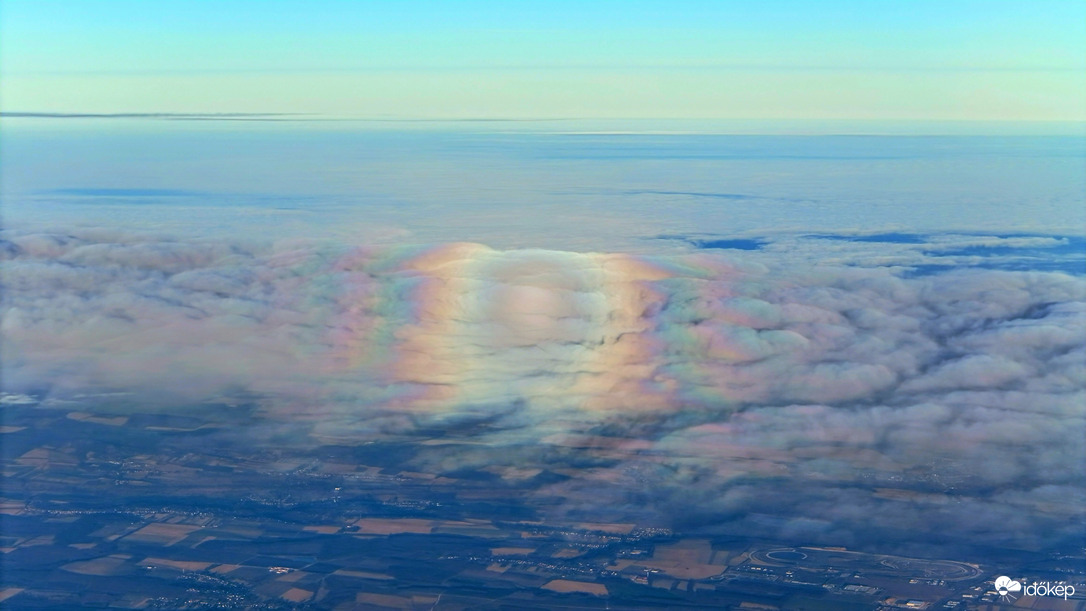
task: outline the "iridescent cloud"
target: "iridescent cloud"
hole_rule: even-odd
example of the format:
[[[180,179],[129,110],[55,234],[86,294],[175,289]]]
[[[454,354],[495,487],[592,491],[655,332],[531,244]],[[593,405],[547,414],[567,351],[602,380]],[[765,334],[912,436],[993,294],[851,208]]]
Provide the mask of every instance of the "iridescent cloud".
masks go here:
[[[687,526],[849,544],[866,532],[854,523],[858,516],[883,539],[900,524],[926,520],[919,530],[1042,547],[1073,533],[1081,520],[1086,388],[1086,281],[1060,273],[965,270],[905,279],[892,269],[803,264],[767,254],[760,262],[707,252],[658,257],[545,250],[496,250],[475,243],[381,249],[179,241],[101,231],[70,234],[6,234],[4,241],[3,390],[35,396],[45,407],[79,405],[79,411],[187,410],[215,402],[254,403],[268,426],[285,426],[297,443],[362,442],[390,435],[438,435],[440,443],[418,445],[411,467],[438,473],[481,467],[497,473],[550,472],[560,476],[533,493],[564,500],[552,510],[571,514],[604,506],[624,519],[672,517]],[[1008,519],[1033,525],[1006,531]]]

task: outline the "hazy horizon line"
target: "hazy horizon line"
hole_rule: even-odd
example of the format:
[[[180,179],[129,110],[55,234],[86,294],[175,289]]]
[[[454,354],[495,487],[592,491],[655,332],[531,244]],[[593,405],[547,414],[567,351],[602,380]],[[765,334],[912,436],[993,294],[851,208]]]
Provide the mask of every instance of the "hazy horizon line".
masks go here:
[[[325,124],[430,125],[434,126],[524,124],[540,125],[540,132],[573,135],[760,135],[951,136],[970,135],[981,136],[1086,136],[1086,121],[1050,119],[953,119],[787,118],[701,118],[649,117],[627,118],[577,117],[390,117],[356,116],[311,112],[118,112],[0,111],[0,119],[81,120],[124,120],[226,122],[267,122]],[[584,129],[569,129],[569,124],[580,124]]]

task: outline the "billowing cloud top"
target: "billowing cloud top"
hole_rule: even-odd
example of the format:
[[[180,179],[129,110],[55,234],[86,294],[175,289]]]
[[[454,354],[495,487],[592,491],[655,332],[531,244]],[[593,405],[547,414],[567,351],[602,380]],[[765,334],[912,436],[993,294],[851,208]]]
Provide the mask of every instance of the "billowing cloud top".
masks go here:
[[[568,470],[590,457],[595,462],[575,477],[538,490],[568,499],[561,510],[576,512],[580,502],[655,511],[683,507],[682,521],[725,524],[745,532],[849,543],[861,514],[868,529],[901,529],[901,524],[1027,546],[1065,539],[1082,526],[1086,383],[1086,282],[1060,273],[966,270],[906,279],[888,269],[786,264],[772,257],[736,259],[708,251],[664,257],[537,250],[495,250],[478,244],[372,249],[166,240],[97,230],[74,234],[9,233],[4,239],[3,387],[51,402],[90,402],[95,393],[130,393],[100,409],[183,409],[222,397],[253,397],[271,421],[304,422],[313,441],[353,439],[487,423],[473,438],[500,452],[437,444],[416,456],[418,466],[439,470],[483,465]],[[1015,519],[1037,529],[1004,528]],[[547,451],[558,446],[581,457]]]

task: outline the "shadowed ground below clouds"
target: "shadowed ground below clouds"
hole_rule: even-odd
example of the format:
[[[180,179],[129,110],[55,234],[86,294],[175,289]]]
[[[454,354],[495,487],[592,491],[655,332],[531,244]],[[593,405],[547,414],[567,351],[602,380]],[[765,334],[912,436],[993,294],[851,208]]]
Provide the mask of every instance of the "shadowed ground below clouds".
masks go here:
[[[635,522],[687,530],[763,536],[783,541],[912,550],[959,543],[1036,551],[1081,543],[1084,531],[1084,443],[1086,390],[1086,281],[1066,274],[965,269],[906,279],[899,268],[798,264],[769,252],[738,259],[719,249],[662,257],[541,250],[495,250],[476,244],[370,249],[169,240],[90,229],[77,234],[7,233],[4,243],[3,362],[5,400],[104,416],[149,413],[182,416],[195,405],[245,400],[257,406],[257,421],[210,433],[205,442],[294,447],[403,443],[403,467],[425,473],[480,477],[524,490],[523,502],[552,518]]]

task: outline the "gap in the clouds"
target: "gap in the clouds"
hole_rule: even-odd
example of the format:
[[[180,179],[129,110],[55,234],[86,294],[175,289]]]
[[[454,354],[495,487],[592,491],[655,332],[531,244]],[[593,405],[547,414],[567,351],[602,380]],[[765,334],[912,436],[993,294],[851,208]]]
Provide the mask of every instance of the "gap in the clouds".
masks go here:
[[[1000,271],[1039,272],[1054,272],[1077,276],[1086,276],[1086,261],[1022,261],[1015,261],[973,264],[967,267],[971,268]],[[901,276],[905,278],[918,278],[946,273],[961,269],[963,266],[953,265],[927,264],[912,266]]]
[[[699,249],[722,249],[745,250],[749,251],[760,250],[764,247],[767,241],[759,239],[687,239],[686,241]]]
[[[950,266],[931,265],[927,266],[917,266],[915,275],[938,273],[937,269],[929,270],[924,268],[947,268],[968,267],[1007,271],[1025,271],[1060,272],[1078,276],[1086,275],[1086,237],[1066,235],[1000,234],[987,236],[977,234],[977,238],[994,238],[1008,243],[982,244],[967,244],[957,248],[938,248],[922,250],[923,255],[937,259],[944,258],[950,262]],[[975,262],[971,260],[961,261],[961,257],[980,260]]]
[[[800,237],[813,240],[863,244],[888,244],[901,245],[904,250],[924,257],[928,261],[902,264],[908,269],[904,277],[928,276],[957,269],[968,268],[1015,271],[1059,272],[1079,276],[1086,275],[1086,237],[1072,235],[1021,233],[950,233],[944,234],[897,232],[866,234],[807,234]]]
[[[1020,238],[1052,238],[1060,242],[1045,246],[1036,246],[1024,247],[1009,245],[971,245],[956,249],[932,251],[925,251],[926,255],[941,256],[1002,256],[1011,255],[1041,257],[1054,255],[1065,256],[1077,255],[1086,259],[1086,237],[1072,236],[1040,236],[1024,234],[1008,234],[993,236],[1005,240]]]
[[[809,234],[803,237],[815,239],[834,240],[839,240],[857,242],[886,243],[901,244],[922,244],[927,242],[928,236],[923,234],[892,232],[884,233],[851,235],[843,234]]]
[[[651,239],[682,242],[700,250],[731,250],[754,251],[761,250],[771,241],[767,238],[758,237],[752,238],[709,235],[695,235],[666,234],[655,236]]]
[[[898,267],[904,277],[921,277],[965,268],[1013,271],[1059,272],[1078,276],[1086,275],[1086,237],[1073,235],[1020,233],[920,233],[891,232],[846,234],[842,233],[750,235],[735,236],[704,234],[663,234],[655,236],[656,240],[680,242],[699,250],[752,251],[766,251],[781,252],[798,246],[815,257],[825,248],[823,256],[832,257],[838,262],[860,267]],[[840,250],[847,244],[856,245],[851,250]]]

